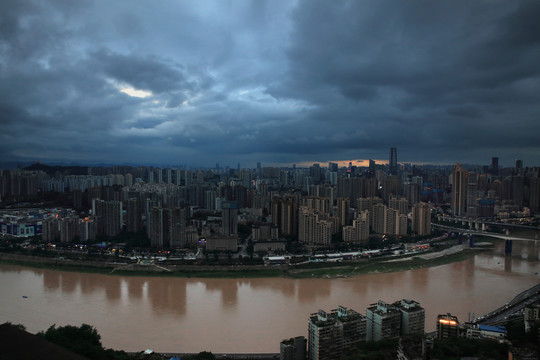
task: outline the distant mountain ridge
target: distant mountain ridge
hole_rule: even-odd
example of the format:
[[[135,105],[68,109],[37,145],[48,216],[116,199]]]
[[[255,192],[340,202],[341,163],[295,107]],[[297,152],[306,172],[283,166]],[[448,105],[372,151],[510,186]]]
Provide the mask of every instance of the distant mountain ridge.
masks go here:
[[[39,163],[35,163],[22,169],[24,170],[39,171],[43,171],[49,175],[53,175],[58,172],[62,174],[71,175],[88,175],[88,166],[84,166],[70,165],[66,166],[54,165],[53,166]]]

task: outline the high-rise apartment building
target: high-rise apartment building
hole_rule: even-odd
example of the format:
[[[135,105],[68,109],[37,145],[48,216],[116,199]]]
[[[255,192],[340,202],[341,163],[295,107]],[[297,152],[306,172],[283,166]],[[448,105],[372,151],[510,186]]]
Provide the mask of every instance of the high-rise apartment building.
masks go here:
[[[413,300],[404,299],[393,304],[401,313],[401,325],[400,332],[401,336],[412,335],[416,334],[420,335],[424,335],[425,327],[425,309],[421,307],[419,303]]]
[[[59,219],[60,231],[60,243],[71,243],[78,235],[79,216],[72,214],[63,218]]]
[[[374,233],[379,234],[384,234],[388,233],[391,226],[390,224],[391,220],[391,216],[386,205],[381,203],[373,206],[372,209],[372,217],[371,215],[372,221],[371,228]]]
[[[468,181],[468,172],[465,171],[460,164],[456,164],[453,169],[452,176],[452,213],[457,216],[466,216],[466,193]]]
[[[396,175],[392,175],[384,178],[381,182],[382,186],[381,193],[382,198],[387,202],[392,196],[403,195],[403,186],[400,178]]]
[[[108,201],[106,203],[105,226],[105,235],[111,237],[118,235],[122,231],[123,223],[123,205],[121,201]]]
[[[391,196],[389,200],[389,206],[387,206],[391,209],[398,210],[399,214],[407,215],[408,211],[408,206],[409,204],[407,198],[403,197]]]
[[[339,359],[350,354],[355,351],[360,343],[365,340],[366,328],[366,320],[364,316],[351,309],[339,305],[339,308],[328,313],[322,310],[320,310],[310,316],[308,324],[308,359],[313,360],[330,360]]]
[[[431,208],[428,203],[420,202],[413,207],[412,216],[412,231],[421,236],[427,235],[431,234]]]
[[[493,175],[497,176],[499,171],[499,158],[497,157],[492,157],[491,171]]]
[[[280,360],[306,360],[306,353],[307,341],[304,336],[297,336],[297,337],[285,340],[280,343]]]
[[[87,217],[79,220],[79,238],[81,242],[91,241],[96,239],[97,231],[97,224],[94,218],[95,217]]]
[[[139,198],[132,198],[127,201],[126,218],[127,216],[126,223],[126,230],[129,232],[136,232],[141,231],[143,227],[142,220],[142,207]]]
[[[226,201],[221,203],[222,213],[222,235],[238,235],[238,203],[231,201]]]
[[[148,215],[147,220],[147,234],[150,239],[151,246],[157,248],[168,248],[170,244],[169,243],[169,227],[168,216],[166,216],[166,209],[164,214],[164,209],[160,207],[153,207]]]
[[[344,198],[349,198],[351,203],[351,207],[357,208],[356,202],[358,198],[365,198],[372,197],[376,196],[377,192],[377,179],[373,178],[347,178],[341,177],[337,179],[337,196]]]
[[[341,227],[350,224],[350,221],[349,210],[351,206],[350,199],[348,198],[338,198],[337,201],[337,205],[339,224]]]
[[[299,212],[299,218],[298,237],[299,241],[304,243],[310,247],[327,246],[331,244],[332,228],[332,222],[328,220],[323,219],[324,215],[312,209],[302,206]]]
[[[387,303],[381,300],[366,309],[366,337],[367,341],[378,341],[397,338],[400,336],[401,320],[401,311],[393,305]]]
[[[479,197],[478,194],[478,187],[475,179],[470,175],[469,176],[466,194],[466,215],[471,218],[475,218],[478,217],[478,208],[477,201]]]
[[[437,320],[437,338],[440,340],[451,337],[459,337],[459,322],[457,317],[452,315],[449,313],[447,314],[438,315]]]
[[[407,216],[403,214],[400,214],[398,210],[391,209],[380,202],[372,207],[371,228],[373,232],[379,234],[402,235],[406,235],[408,225],[407,220]]]
[[[418,203],[420,199],[420,187],[418,184],[412,183],[406,183],[404,186],[404,194],[408,201],[412,206]]]
[[[92,201],[92,214],[96,217],[98,234],[113,237],[117,235],[121,232],[123,224],[123,207],[121,201],[106,201],[94,198]]]
[[[169,243],[171,248],[181,248],[185,247],[187,243],[186,228],[186,210],[177,207],[169,210],[170,224],[170,229],[169,233],[170,237]]]
[[[174,248],[183,247],[187,244],[186,223],[186,216],[185,209],[175,208],[171,208],[153,207],[148,215],[147,222],[147,234],[150,239],[152,247],[161,248]]]
[[[298,231],[298,203],[296,197],[292,196],[286,196],[282,198],[280,197],[273,197],[271,204],[271,210],[272,220],[274,224],[278,226],[281,234],[286,235],[296,235]]]
[[[520,210],[523,206],[524,200],[524,186],[525,180],[524,176],[512,176],[511,180],[512,182],[512,200],[515,206],[516,205]]]
[[[529,206],[531,211],[534,212],[540,212],[540,178],[538,177],[531,177],[530,180],[529,202]]]
[[[328,171],[331,172],[336,172],[337,174],[338,168],[338,164],[333,162],[329,162],[328,165]]]
[[[322,213],[330,213],[330,202],[329,198],[325,197],[315,196],[308,196],[302,198],[302,205]],[[339,203],[339,198],[338,201]]]
[[[353,220],[352,226],[343,226],[343,241],[346,242],[356,242],[354,243],[363,242],[367,242],[369,239],[369,211],[366,210],[359,213],[357,219]]]

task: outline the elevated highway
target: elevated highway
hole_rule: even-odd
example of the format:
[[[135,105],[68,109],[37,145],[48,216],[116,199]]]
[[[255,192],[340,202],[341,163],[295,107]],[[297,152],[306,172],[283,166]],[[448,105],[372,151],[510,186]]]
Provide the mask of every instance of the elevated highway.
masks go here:
[[[540,241],[540,239],[536,238],[526,237],[496,233],[474,229],[467,229],[438,224],[433,224],[432,222],[432,227],[443,230],[448,231],[456,232],[466,234],[479,235],[497,238],[505,240],[528,241]]]
[[[497,325],[504,324],[510,316],[521,312],[524,308],[526,306],[534,303],[540,301],[540,283],[520,293],[509,302],[490,312],[474,319],[472,322],[477,324],[490,325]]]
[[[445,215],[438,215],[438,219],[443,221],[456,223],[460,222],[464,225],[467,224],[470,226],[480,227],[484,228],[486,226],[497,226],[509,229],[513,228],[540,231],[540,227],[534,226],[517,224],[502,222],[496,222],[487,220],[466,218],[462,217],[456,217]]]

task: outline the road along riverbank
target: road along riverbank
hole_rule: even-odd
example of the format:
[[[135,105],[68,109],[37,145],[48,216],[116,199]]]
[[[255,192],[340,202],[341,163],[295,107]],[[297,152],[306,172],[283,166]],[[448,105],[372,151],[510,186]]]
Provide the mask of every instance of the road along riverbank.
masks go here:
[[[30,267],[66,271],[83,272],[126,276],[142,276],[216,278],[284,277],[297,278],[343,278],[368,273],[379,273],[408,270],[440,265],[463,260],[472,256],[480,250],[475,248],[471,249],[462,247],[459,251],[447,251],[433,252],[431,256],[409,256],[390,259],[384,257],[369,259],[354,260],[337,263],[311,263],[299,265],[278,265],[274,266],[256,265],[233,265],[229,266],[217,265],[172,265],[150,264],[130,264],[115,262],[79,260],[33,256],[10,253],[0,253],[0,263],[21,265]]]

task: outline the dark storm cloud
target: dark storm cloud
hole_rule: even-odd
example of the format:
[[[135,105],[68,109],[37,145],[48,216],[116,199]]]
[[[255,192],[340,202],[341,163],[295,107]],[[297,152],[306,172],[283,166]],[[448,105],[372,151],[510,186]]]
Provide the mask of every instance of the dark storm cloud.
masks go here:
[[[487,163],[492,155],[510,161],[517,157],[532,165],[540,150],[540,66],[540,3],[533,1],[486,1],[466,2],[444,1],[238,1],[232,2],[196,1],[131,2],[7,1],[0,3],[0,105],[2,130],[0,148],[3,158],[158,163],[204,165],[267,162],[292,162],[346,160],[358,158],[387,159],[389,146],[398,146],[399,161],[466,162]]]
[[[538,120],[539,67],[540,53],[538,16],[540,7],[537,2],[437,2],[417,1],[343,2],[337,3],[302,1],[293,13],[294,25],[291,43],[288,48],[289,70],[285,82],[269,90],[275,97],[297,97],[321,107],[341,105],[347,110],[337,110],[334,116],[322,116],[316,121],[331,122],[348,114],[357,116],[342,126],[350,132],[356,128],[367,128],[371,138],[378,139],[386,157],[387,147],[397,145],[410,160],[422,161],[423,144],[436,143],[441,151],[449,153],[458,146],[467,146],[471,153],[480,148],[496,152],[496,146],[504,147],[526,145],[538,150],[538,139],[528,136],[524,128],[540,130]],[[482,161],[482,158],[471,157],[459,161]]]

